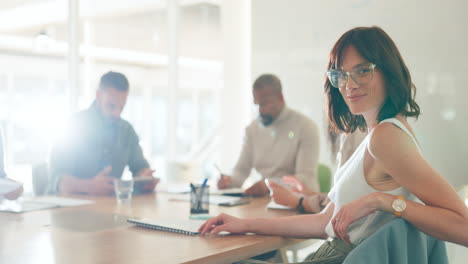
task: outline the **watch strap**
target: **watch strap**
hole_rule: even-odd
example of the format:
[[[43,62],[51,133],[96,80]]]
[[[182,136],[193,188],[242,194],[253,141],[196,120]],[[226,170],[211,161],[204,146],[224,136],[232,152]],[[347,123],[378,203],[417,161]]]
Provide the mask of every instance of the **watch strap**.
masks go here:
[[[304,197],[302,197],[304,196],[300,197],[298,204],[296,207],[296,210],[300,213],[305,213],[305,209],[303,205]]]

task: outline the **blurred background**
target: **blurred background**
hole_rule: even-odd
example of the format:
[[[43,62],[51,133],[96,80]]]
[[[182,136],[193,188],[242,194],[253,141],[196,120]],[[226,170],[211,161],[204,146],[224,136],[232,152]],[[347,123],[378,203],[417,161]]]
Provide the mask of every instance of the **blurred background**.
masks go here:
[[[0,2],[0,123],[4,131],[7,169],[9,176],[25,182],[29,187],[32,166],[45,162],[51,145],[71,113],[87,108],[92,103],[100,76],[110,70],[123,72],[129,78],[131,92],[123,115],[134,127],[139,135],[145,154],[152,162],[160,177],[164,177],[163,169],[167,160],[202,161],[213,155],[213,145],[219,135],[219,98],[223,85],[223,70],[220,7],[219,1],[185,1],[123,0],[40,1],[8,0]]]
[[[287,105],[304,113],[321,126],[321,163],[331,164],[327,135],[322,83],[329,51],[340,35],[352,27],[378,25],[388,32],[397,44],[412,74],[423,115],[413,124],[426,159],[455,186],[468,183],[466,172],[468,141],[464,133],[468,130],[467,88],[468,78],[468,32],[467,1],[412,0],[332,0],[328,1],[308,0],[98,0],[1,0],[0,5],[0,125],[4,132],[6,168],[9,177],[25,182],[27,191],[31,189],[31,171],[34,166],[45,162],[51,145],[70,115],[89,106],[93,100],[99,77],[110,70],[123,72],[129,78],[131,91],[123,116],[135,126],[145,153],[161,178],[168,181],[186,172],[183,177],[201,178],[214,175],[213,164],[219,164],[227,173],[235,165],[240,149],[245,126],[255,117],[251,93],[251,83],[259,75],[266,72],[277,74],[282,79]]]

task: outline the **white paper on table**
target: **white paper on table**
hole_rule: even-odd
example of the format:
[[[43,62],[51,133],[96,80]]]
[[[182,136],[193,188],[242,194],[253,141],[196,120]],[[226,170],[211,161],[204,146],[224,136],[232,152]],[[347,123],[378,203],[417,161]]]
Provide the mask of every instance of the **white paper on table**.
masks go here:
[[[210,190],[210,195],[217,195],[234,194],[243,194],[244,192],[245,191],[241,188],[229,188],[227,189],[223,189],[219,190],[219,189],[214,190]]]
[[[56,205],[60,207],[68,207],[86,205],[95,203],[96,202],[92,200],[80,199],[72,198],[68,198],[53,196],[45,196],[43,197],[33,197],[24,199],[25,203],[26,202],[47,203]]]
[[[31,211],[55,208],[56,208],[60,206],[54,204],[37,202],[29,201],[15,200],[17,201],[3,201],[0,205],[0,212],[12,212],[19,213]]]
[[[275,209],[288,210],[292,210],[293,208],[283,205],[278,204],[276,203],[272,200],[268,203],[267,208],[270,209]]]
[[[29,197],[21,198],[15,201],[3,201],[0,205],[0,211],[9,212],[14,212],[19,213],[38,210],[63,207],[67,207],[85,205],[95,203],[94,201],[90,200],[79,199],[71,198],[67,198],[51,196],[46,196],[44,197]]]
[[[181,185],[179,186],[168,186],[166,190],[165,190],[167,193],[178,194],[190,193],[191,190],[189,185]]]

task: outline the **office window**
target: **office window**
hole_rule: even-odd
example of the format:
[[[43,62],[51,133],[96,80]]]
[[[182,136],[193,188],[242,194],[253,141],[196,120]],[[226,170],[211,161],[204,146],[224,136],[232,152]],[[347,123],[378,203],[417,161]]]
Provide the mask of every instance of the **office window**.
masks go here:
[[[109,70],[123,72],[130,81],[130,94],[123,115],[134,127],[139,136],[144,153],[156,169],[162,168],[167,161],[183,159],[190,161],[209,154],[193,155],[205,151],[203,147],[215,142],[217,128],[218,94],[222,79],[222,68],[220,20],[220,7],[212,1],[179,1],[176,25],[170,23],[168,10],[170,1],[121,1],[110,6],[108,1],[93,1],[77,0],[79,16],[75,19],[79,27],[70,29],[68,1],[30,0],[4,0],[0,4],[0,122],[5,136],[5,151],[7,172],[10,177],[25,182],[26,192],[31,191],[31,167],[36,164],[47,162],[48,153],[56,137],[61,131],[72,113],[89,107],[93,101],[100,76]],[[68,55],[69,37],[76,34],[79,51],[78,61],[74,62]],[[178,58],[176,81],[170,81],[171,71],[168,63],[175,54]],[[169,33],[177,32],[177,54],[170,53]],[[70,84],[70,67],[78,67],[78,82]],[[171,99],[171,91],[175,90],[176,97]],[[174,142],[169,139],[169,135],[176,135]],[[171,118],[175,119],[175,125],[171,128]],[[170,83],[177,83],[177,87],[170,87]],[[171,156],[170,148],[177,149]]]
[[[0,117],[5,140],[5,152],[7,175],[25,183],[25,188],[28,192],[31,187],[31,167],[35,164],[46,162],[50,145],[56,135],[60,130],[68,114],[66,47],[67,30],[57,30],[66,23],[67,15],[67,8],[66,1],[17,1],[7,0],[0,3]]]

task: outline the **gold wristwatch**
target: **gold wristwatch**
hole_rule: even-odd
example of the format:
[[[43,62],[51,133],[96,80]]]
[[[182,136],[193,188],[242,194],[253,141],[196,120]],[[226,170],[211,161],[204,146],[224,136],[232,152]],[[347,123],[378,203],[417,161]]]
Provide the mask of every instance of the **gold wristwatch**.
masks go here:
[[[392,207],[394,211],[394,215],[398,217],[401,217],[403,212],[405,211],[406,207],[406,202],[403,196],[400,195],[396,197],[396,198],[392,203]]]

